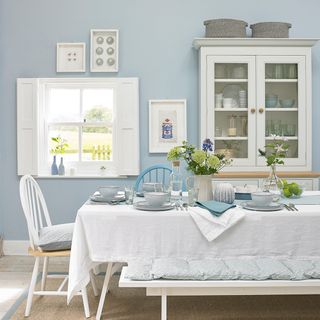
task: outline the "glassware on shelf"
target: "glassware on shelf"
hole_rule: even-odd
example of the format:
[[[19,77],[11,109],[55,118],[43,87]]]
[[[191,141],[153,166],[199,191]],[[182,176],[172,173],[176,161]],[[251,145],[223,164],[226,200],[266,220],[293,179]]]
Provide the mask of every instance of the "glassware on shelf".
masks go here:
[[[239,93],[239,107],[242,108],[247,108],[247,94],[246,90],[240,90]]]
[[[240,123],[240,131],[239,129],[240,136],[245,137],[247,137],[248,133],[246,132],[248,131],[247,128],[247,116],[241,116],[239,117]]]
[[[246,68],[243,66],[235,66],[234,68],[233,66],[232,73],[232,78],[237,79],[244,79],[246,76]]]
[[[228,132],[228,136],[232,136],[233,137],[237,135],[236,118],[236,116],[235,115],[231,115],[229,118],[229,125]]]
[[[223,100],[223,94],[221,93],[217,93],[219,94],[215,94],[215,108],[222,108],[223,106],[222,102]]]
[[[280,64],[275,64],[274,67],[273,74],[273,78],[278,79],[282,79],[283,77],[283,66]]]
[[[288,64],[286,69],[286,73],[287,73],[286,75],[288,79],[297,79],[297,65],[295,64]]]
[[[221,127],[218,127],[218,125],[215,129],[215,137],[221,137],[222,135],[222,131]]]
[[[215,78],[222,79],[226,78],[227,76],[227,74],[226,65],[222,64],[215,64]]]
[[[287,136],[296,136],[296,125],[294,124],[288,124],[287,127]]]

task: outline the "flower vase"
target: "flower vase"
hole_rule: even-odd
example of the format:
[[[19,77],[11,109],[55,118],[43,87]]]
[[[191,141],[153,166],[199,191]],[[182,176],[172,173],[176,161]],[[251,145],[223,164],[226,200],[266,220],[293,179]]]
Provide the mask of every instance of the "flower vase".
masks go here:
[[[198,195],[198,199],[199,201],[203,201],[212,200],[213,198],[212,179],[212,175],[195,175],[195,188],[199,190]]]
[[[65,168],[63,162],[63,157],[61,157],[60,161],[59,170],[58,168],[58,173],[60,176],[65,175]]]
[[[276,171],[276,164],[275,166],[274,164],[270,166],[270,171],[269,175],[263,182],[263,191],[281,192],[279,191],[281,191],[283,187],[283,183],[281,179],[277,176]]]
[[[56,162],[56,155],[54,155],[53,158],[53,162],[51,166],[51,175],[58,175],[58,168]]]

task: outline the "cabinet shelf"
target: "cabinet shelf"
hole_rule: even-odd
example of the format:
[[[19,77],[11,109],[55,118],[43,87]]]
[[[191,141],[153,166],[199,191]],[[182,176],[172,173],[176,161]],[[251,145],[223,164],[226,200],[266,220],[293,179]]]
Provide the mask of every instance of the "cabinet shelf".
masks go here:
[[[218,83],[244,83],[248,82],[248,79],[233,79],[227,78],[229,79],[215,79],[215,82]]]
[[[268,83],[297,83],[298,81],[298,79],[265,79],[265,82]]]
[[[224,112],[247,112],[248,110],[248,108],[214,108],[215,111]]]
[[[242,141],[248,140],[248,137],[236,136],[232,137],[228,136],[226,137],[214,137],[215,140],[244,140]]]
[[[282,112],[293,111],[298,111],[298,108],[266,108],[265,110],[269,112],[269,111],[273,112],[277,112],[282,111]]]

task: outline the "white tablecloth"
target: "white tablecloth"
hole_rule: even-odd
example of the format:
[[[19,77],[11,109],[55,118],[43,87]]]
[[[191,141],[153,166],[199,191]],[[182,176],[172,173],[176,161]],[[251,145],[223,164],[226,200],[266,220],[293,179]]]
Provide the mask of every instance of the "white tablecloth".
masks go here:
[[[208,242],[201,233],[188,212],[175,211],[155,212],[146,212],[135,210],[132,206],[120,205],[116,206],[104,205],[85,205],[79,209],[75,224],[70,261],[69,275],[68,298],[69,302],[74,293],[89,282],[89,270],[96,265],[103,262],[126,262],[133,258],[153,258],[174,257],[186,259],[198,259],[224,257],[246,257],[250,256],[298,258],[320,258],[320,206],[308,205],[298,206],[299,212],[284,211],[272,212],[263,212],[247,211],[247,215],[239,223],[228,230],[214,241]]]

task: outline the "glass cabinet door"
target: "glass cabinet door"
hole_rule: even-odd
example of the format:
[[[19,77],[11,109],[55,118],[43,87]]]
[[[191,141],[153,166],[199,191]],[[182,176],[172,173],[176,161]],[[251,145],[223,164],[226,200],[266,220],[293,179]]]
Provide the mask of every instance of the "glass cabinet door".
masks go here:
[[[272,141],[278,135],[286,140],[289,147],[285,161],[285,165],[290,166],[305,165],[306,124],[305,75],[305,57],[296,57],[258,56],[257,61],[257,125],[258,148],[264,149],[264,146]],[[266,161],[262,158],[258,158],[258,166],[264,166]]]
[[[255,165],[256,156],[255,151],[256,140],[255,123],[255,57],[249,56],[208,56],[207,83],[208,83],[207,94],[207,137],[213,140],[215,144],[215,152],[219,153],[223,153],[228,157],[234,159],[233,165],[248,166]]]

